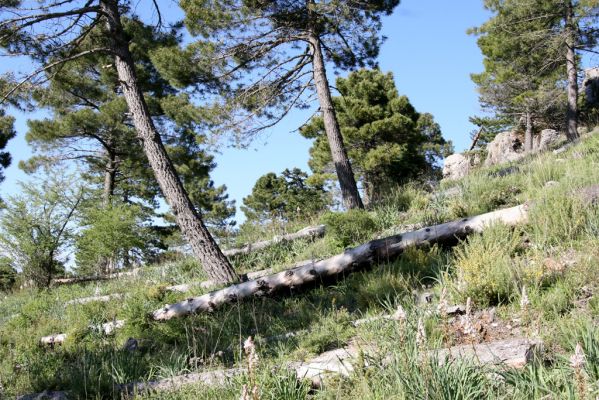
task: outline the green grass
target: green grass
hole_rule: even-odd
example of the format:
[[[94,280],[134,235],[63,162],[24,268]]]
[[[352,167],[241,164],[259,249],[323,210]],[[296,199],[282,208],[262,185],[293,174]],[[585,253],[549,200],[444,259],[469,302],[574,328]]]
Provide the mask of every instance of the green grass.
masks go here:
[[[481,399],[594,398],[599,392],[599,332],[594,323],[599,316],[599,301],[592,295],[599,292],[599,208],[576,197],[581,188],[599,182],[599,137],[591,136],[564,153],[535,155],[513,166],[479,170],[459,182],[443,182],[439,190],[458,189],[441,196],[414,185],[398,188],[358,217],[350,215],[325,217],[333,227],[324,239],[278,244],[264,251],[239,257],[234,263],[239,272],[271,268],[280,270],[297,261],[324,258],[372,238],[397,233],[410,224],[434,224],[529,201],[530,221],[514,230],[498,225],[451,248],[408,249],[400,259],[352,275],[329,285],[271,298],[257,298],[216,311],[162,323],[152,322],[148,314],[159,307],[206,292],[197,285],[189,294],[164,292],[164,286],[206,279],[198,264],[189,258],[145,267],[138,276],[97,283],[63,286],[44,291],[25,289],[0,297],[0,398],[44,390],[69,390],[74,398],[115,398],[114,384],[163,378],[206,369],[245,365],[241,342],[250,335],[255,336],[261,363],[255,378],[263,399]],[[477,307],[496,304],[499,320],[521,319],[523,333],[543,339],[547,350],[541,360],[521,370],[481,368],[459,361],[440,364],[415,345],[417,318],[424,318],[431,349],[452,342],[438,317],[425,313],[425,307],[414,302],[414,292],[425,289],[438,294],[442,285],[450,289],[451,303],[471,297]],[[283,367],[291,361],[305,360],[321,352],[347,345],[352,341],[378,344],[378,354],[370,355],[350,378],[332,377],[321,390],[312,391],[306,382],[299,382]],[[141,399],[238,399],[248,376],[240,376],[221,389],[195,385],[169,392],[142,394]],[[238,245],[300,229],[319,222],[320,215],[286,226],[246,228],[230,245]],[[408,311],[407,322],[379,320],[354,327],[350,322],[363,317],[393,312],[399,304]],[[65,301],[96,294],[126,293],[126,297],[105,303],[64,306]],[[125,318],[126,326],[109,338],[93,332],[89,325]],[[65,344],[51,349],[38,346],[39,337],[64,331],[70,336]],[[588,358],[583,370],[574,371],[567,361],[580,341]],[[519,308],[521,286],[526,285],[531,303],[525,313]],[[139,351],[129,352],[122,347],[129,337],[139,339]],[[292,338],[277,341],[266,339],[289,332],[302,333]],[[359,222],[364,229],[349,230]]]

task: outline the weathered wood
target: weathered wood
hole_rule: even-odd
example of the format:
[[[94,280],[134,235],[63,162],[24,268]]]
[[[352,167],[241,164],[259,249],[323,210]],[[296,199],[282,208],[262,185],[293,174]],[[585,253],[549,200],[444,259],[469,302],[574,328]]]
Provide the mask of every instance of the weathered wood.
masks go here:
[[[308,238],[315,238],[324,236],[325,232],[325,225],[319,225],[317,226],[310,226],[302,229],[294,233],[274,237],[273,239],[257,242],[238,248],[224,250],[223,254],[228,257],[233,257],[264,249],[275,244],[294,241],[299,239]]]
[[[208,281],[196,282],[191,283],[168,286],[164,288],[165,291],[176,292],[184,293],[190,291],[195,287],[198,286],[205,289],[211,288],[218,285],[220,283],[209,280]],[[249,272],[245,274],[246,280],[250,280],[257,279],[270,274],[273,272],[272,268],[268,268],[266,269],[257,271]],[[304,261],[301,263],[306,263],[309,261]]]
[[[89,329],[101,333],[108,336],[113,334],[116,330],[122,328],[125,324],[125,320],[117,320],[97,325],[90,325]],[[41,345],[49,345],[47,346],[62,345],[66,341],[67,337],[67,333],[60,333],[42,337],[39,341]]]
[[[51,280],[51,286],[55,286],[73,284],[100,281],[115,279],[128,276],[137,276],[142,269],[139,267],[126,271],[118,272],[105,275],[91,276],[87,276],[68,278],[59,278]]]
[[[492,365],[496,365],[500,364],[516,368],[521,368],[533,360],[536,354],[542,347],[541,342],[523,338],[512,338],[508,339],[485,343],[460,345],[445,349],[434,350],[428,354],[438,358],[439,363],[457,359],[470,361],[479,364]]]
[[[166,305],[152,313],[153,320],[166,320],[199,312],[210,312],[224,305],[255,296],[269,295],[287,289],[297,288],[303,285],[365,268],[377,262],[389,261],[399,256],[406,248],[434,244],[450,244],[458,238],[463,238],[473,232],[480,232],[491,223],[500,222],[509,225],[515,225],[527,221],[528,208],[526,204],[417,230],[372,241],[324,260],[277,273],[261,278],[237,284],[171,305]]]

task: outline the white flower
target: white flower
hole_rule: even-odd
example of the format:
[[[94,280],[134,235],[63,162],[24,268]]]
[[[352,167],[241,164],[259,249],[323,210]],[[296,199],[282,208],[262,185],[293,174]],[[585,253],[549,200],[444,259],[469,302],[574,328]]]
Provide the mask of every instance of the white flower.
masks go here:
[[[422,347],[426,346],[427,338],[426,332],[422,318],[419,318],[418,321],[417,329],[416,342],[418,347]]]
[[[437,307],[437,310],[441,316],[446,316],[448,307],[449,305],[447,299],[447,292],[445,287],[444,286],[441,292],[439,303]]]
[[[397,309],[394,313],[391,318],[394,320],[401,321],[405,321],[406,319],[406,313],[402,306],[400,305],[398,305]]]
[[[522,286],[520,304],[521,310],[526,310],[530,304],[530,303],[526,290],[526,286],[524,285]]]
[[[577,343],[574,354],[570,357],[570,366],[575,369],[578,369],[583,368],[586,362],[586,357],[584,353],[583,349],[580,343]]]
[[[468,316],[472,313],[472,301],[470,297],[467,298],[466,306],[465,315]]]
[[[243,347],[245,352],[248,357],[248,367],[250,371],[251,371],[255,370],[258,364],[258,354],[256,353],[256,349],[255,344],[251,336],[245,340]]]

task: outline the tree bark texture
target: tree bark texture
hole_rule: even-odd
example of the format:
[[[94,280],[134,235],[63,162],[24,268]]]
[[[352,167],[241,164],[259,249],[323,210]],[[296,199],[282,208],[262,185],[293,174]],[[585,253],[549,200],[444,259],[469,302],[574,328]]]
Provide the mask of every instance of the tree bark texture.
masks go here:
[[[574,14],[573,5],[571,0],[567,0],[565,20],[566,50],[567,87],[567,101],[566,122],[567,126],[566,133],[568,140],[573,141],[579,138],[577,127],[578,109],[577,103],[578,97],[578,89],[577,72],[578,64],[575,50],[576,40],[576,34],[574,24]]]
[[[180,180],[163,144],[159,134],[153,122],[146,103],[138,84],[133,60],[121,24],[117,0],[100,0],[100,6],[106,16],[116,68],[126,102],[133,117],[133,122],[145,153],[153,170],[162,192],[173,213],[182,232],[188,241],[195,256],[201,261],[203,268],[210,279],[219,282],[236,282],[238,278],[234,270],[205,226],[198,211],[192,203]]]
[[[324,125],[332,158],[338,178],[343,200],[344,206],[349,209],[358,208],[364,208],[357,186],[354,174],[344,144],[336,114],[334,108],[323,57],[320,39],[316,34],[312,34],[309,39],[312,52],[313,74],[318,98],[323,117]]]
[[[526,112],[525,115],[525,142],[524,144],[525,148],[525,152],[532,152],[533,148],[533,129],[532,116],[530,112]]]
[[[418,230],[371,241],[355,248],[346,250],[343,254],[337,255],[321,261],[315,262],[257,279],[237,284],[171,305],[167,305],[153,312],[152,316],[154,320],[166,320],[201,312],[210,312],[222,306],[256,296],[269,295],[283,290],[297,287],[366,268],[378,262],[386,262],[396,258],[408,247],[437,244],[451,244],[456,242],[456,238],[463,238],[473,232],[480,232],[492,222],[502,222],[508,225],[515,225],[527,221],[528,205],[521,205],[514,207],[425,228]]]

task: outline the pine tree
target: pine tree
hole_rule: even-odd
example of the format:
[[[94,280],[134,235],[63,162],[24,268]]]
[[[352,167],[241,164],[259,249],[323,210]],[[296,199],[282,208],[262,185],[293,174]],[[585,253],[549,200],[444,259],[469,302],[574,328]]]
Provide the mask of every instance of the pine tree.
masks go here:
[[[32,72],[2,97],[6,99],[25,84],[43,84],[43,73],[59,74],[61,69],[69,63],[99,53],[110,54],[119,84],[116,90],[121,91],[126,102],[137,137],[152,169],[162,192],[174,215],[179,226],[210,279],[220,282],[236,281],[238,277],[206,227],[199,212],[193,204],[177,173],[176,168],[168,154],[151,112],[152,103],[146,99],[139,83],[141,79],[135,63],[135,46],[125,28],[129,6],[128,1],[108,0],[96,0],[89,2],[80,2],[76,0],[68,0],[60,2],[42,1],[33,7],[22,7],[21,1],[11,1],[5,4],[6,11],[0,21],[0,43],[8,54],[27,56],[38,64],[39,68]]]
[[[480,87],[482,104],[501,115],[511,115],[526,125],[525,148],[532,149],[533,118],[540,116],[546,118],[564,102],[566,112],[565,124],[567,137],[572,141],[578,137],[577,125],[578,113],[578,87],[579,51],[592,51],[596,42],[598,31],[594,27],[598,18],[597,8],[599,2],[595,0],[484,0],[485,7],[494,13],[493,17],[479,28],[475,28],[471,32],[480,36],[478,43],[485,57],[485,72],[473,75],[473,79]],[[561,80],[566,82],[566,95],[564,100],[559,92]]]
[[[338,115],[344,141],[347,145],[349,158],[363,187],[365,198],[372,201],[386,188],[423,175],[435,176],[438,172],[440,157],[451,153],[451,144],[443,139],[439,126],[431,115],[418,113],[410,103],[406,96],[400,96],[397,90],[391,73],[385,74],[378,70],[363,69],[352,73],[346,78],[337,78],[336,86],[341,95],[333,99]],[[324,132],[324,124],[321,117],[315,117],[301,129],[302,135],[315,140],[310,152],[311,157],[309,163],[314,172],[323,176],[331,176],[333,161],[330,154]]]
[[[208,43],[197,43],[188,49],[187,60],[202,57],[207,52],[213,54],[212,75],[234,83],[229,92],[231,102],[245,111],[228,126],[240,128],[244,138],[253,137],[258,131],[271,127],[287,115],[293,107],[306,107],[310,92],[316,93],[325,125],[326,134],[345,206],[350,209],[363,207],[332,102],[326,67],[327,61],[336,70],[346,70],[367,65],[374,66],[382,39],[380,35],[381,17],[392,12],[400,0],[360,1],[297,1],[231,0],[215,2],[206,0],[185,0],[181,4],[186,13],[186,23],[192,34],[211,38]],[[183,81],[193,80],[194,70],[189,70],[189,61],[183,63],[184,69],[172,75],[185,77]],[[250,129],[239,121],[250,122]],[[162,56],[166,61],[175,57]],[[176,69],[171,65],[164,68]]]
[[[249,221],[261,223],[278,220],[287,221],[312,215],[325,209],[329,201],[327,194],[322,186],[311,182],[309,175],[297,168],[291,170],[287,169],[282,172],[280,176],[271,172],[260,177],[255,184],[250,195],[244,198],[242,209]]]
[[[4,179],[3,169],[7,168],[11,163],[11,157],[9,153],[1,150],[6,148],[8,141],[14,137],[16,133],[14,129],[14,118],[6,115],[4,111],[0,109],[0,184]],[[0,207],[2,204],[2,200],[0,197]]]

